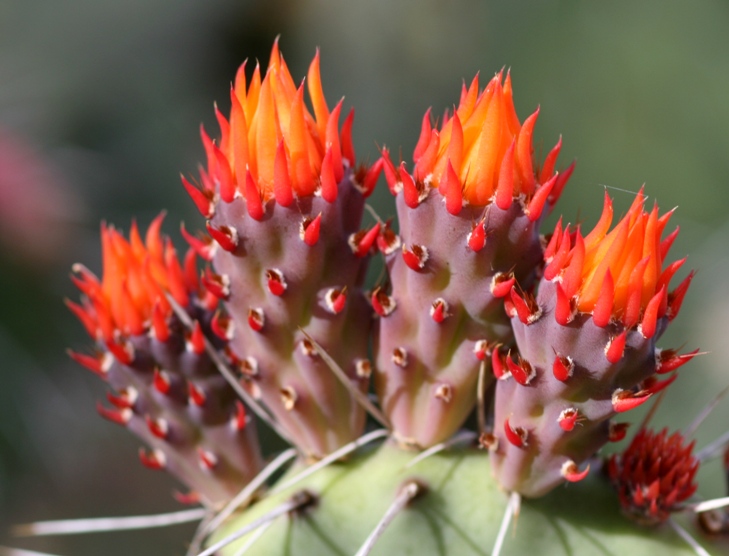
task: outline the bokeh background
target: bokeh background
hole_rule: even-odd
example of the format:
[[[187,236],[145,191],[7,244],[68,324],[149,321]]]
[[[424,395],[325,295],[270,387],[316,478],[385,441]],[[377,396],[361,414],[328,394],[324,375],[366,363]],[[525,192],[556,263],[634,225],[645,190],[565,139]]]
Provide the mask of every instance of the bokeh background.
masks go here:
[[[484,82],[502,67],[511,68],[518,114],[523,119],[541,104],[535,147],[544,154],[563,135],[562,165],[576,158],[577,168],[558,209],[569,221],[596,222],[606,186],[624,211],[642,183],[664,210],[679,206],[671,222],[682,228],[672,256],[689,255],[689,266],[699,269],[682,312],[662,341],[664,347],[700,347],[709,353],[683,369],[655,419],[657,425],[685,426],[717,391],[729,383],[729,224],[729,4],[719,0],[619,2],[488,2],[473,0],[124,0],[0,0],[0,542],[65,555],[182,555],[192,528],[28,540],[7,539],[8,525],[34,520],[162,512],[178,508],[170,495],[176,484],[163,474],[146,470],[137,462],[137,442],[119,428],[97,417],[94,406],[105,390],[97,379],[67,359],[64,348],[89,345],[82,328],[63,306],[63,298],[77,296],[67,277],[71,264],[80,261],[99,269],[98,225],[101,218],[127,229],[133,215],[144,227],[162,208],[168,212],[165,230],[179,243],[179,220],[194,229],[203,223],[179,185],[179,172],[192,173],[203,156],[197,129],[201,121],[214,133],[213,100],[227,113],[229,83],[244,58],[266,60],[276,34],[295,79],[303,77],[317,46],[321,47],[324,88],[330,103],[343,96],[356,110],[354,138],[360,160],[374,160],[383,143],[410,158],[423,112],[432,105],[436,114],[457,101],[461,82],[481,72]],[[697,435],[699,447],[729,428],[729,399],[712,414]],[[705,470],[704,495],[724,494],[716,463]],[[394,212],[384,186],[372,201],[383,216]]]

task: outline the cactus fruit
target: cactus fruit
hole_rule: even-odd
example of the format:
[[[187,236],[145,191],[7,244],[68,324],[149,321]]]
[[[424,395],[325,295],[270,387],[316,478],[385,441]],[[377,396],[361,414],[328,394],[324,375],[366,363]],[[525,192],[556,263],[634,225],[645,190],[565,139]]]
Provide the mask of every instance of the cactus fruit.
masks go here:
[[[364,429],[365,415],[350,393],[327,368],[305,331],[343,367],[354,388],[366,391],[370,367],[367,352],[372,315],[361,289],[369,255],[378,230],[360,231],[364,202],[378,176],[364,167],[355,171],[355,155],[351,140],[352,111],[340,131],[338,122],[342,106],[341,101],[330,113],[321,88],[318,54],[310,66],[307,84],[316,117],[312,117],[304,105],[304,83],[297,88],[276,45],[263,81],[257,68],[247,89],[243,65],[231,93],[232,108],[229,122],[218,112],[222,135],[219,147],[202,132],[208,158],[208,171],[201,171],[202,192],[188,185],[188,189],[205,198],[202,211],[208,218],[207,227],[215,247],[211,252],[214,270],[205,282],[223,300],[233,323],[231,346],[251,392],[265,404],[296,446],[309,457],[320,458],[358,437]]]
[[[500,299],[507,295],[515,281],[523,288],[531,288],[538,272],[542,249],[538,229],[539,222],[559,196],[571,172],[553,173],[561,142],[551,151],[539,172],[532,165],[532,133],[539,111],[534,112],[521,126],[513,107],[510,75],[497,74],[480,94],[478,77],[462,92],[460,104],[451,117],[445,116],[440,131],[431,128],[430,111],[426,112],[414,156],[415,166],[412,176],[402,163],[396,168],[385,150],[382,157],[390,191],[396,196],[400,238],[390,238],[384,250],[392,289],[390,296],[394,311],[380,315],[376,360],[375,388],[396,436],[403,444],[425,449],[452,437],[475,407],[479,365],[496,344],[510,341],[512,333]]]
[[[100,403],[97,408],[102,416],[129,429],[151,447],[151,452],[141,449],[139,455],[143,464],[152,469],[167,469],[192,491],[181,496],[186,501],[214,505],[226,501],[249,482],[261,468],[262,460],[254,422],[245,407],[219,373],[205,350],[205,338],[209,337],[220,350],[225,342],[211,333],[216,326],[217,299],[201,290],[197,276],[195,252],[189,251],[182,268],[171,242],[161,240],[162,214],[150,225],[143,243],[134,223],[128,241],[113,227],[102,226],[103,275],[101,281],[83,266],[77,266],[74,280],[84,295],[82,305],[68,302],[98,346],[94,356],[71,352],[73,357],[107,381],[113,390],[106,394],[112,409]],[[172,310],[166,291],[194,320],[194,330],[186,330]]]
[[[497,74],[480,93],[478,79],[463,89],[458,107],[435,129],[426,112],[410,170],[392,161],[387,148],[372,166],[356,166],[352,138],[353,112],[339,125],[342,102],[330,110],[323,95],[317,51],[305,82],[297,87],[275,43],[264,77],[257,66],[248,81],[244,63],[231,90],[230,117],[218,112],[219,141],[201,132],[208,163],[197,180],[182,179],[184,187],[204,217],[207,233],[196,237],[182,230],[192,248],[181,266],[170,242],[160,239],[161,216],[152,223],[144,243],[134,224],[128,241],[114,228],[102,226],[103,279],[78,265],[74,280],[84,295],[81,304],[68,303],[97,344],[98,355],[71,355],[111,384],[113,410],[99,406],[102,415],[131,429],[154,449],[141,460],[152,468],[166,467],[194,492],[207,517],[187,554],[230,556],[245,554],[522,554],[531,551],[552,554],[707,554],[703,546],[727,547],[725,500],[696,501],[696,468],[709,457],[678,433],[653,433],[641,424],[626,450],[603,463],[599,451],[605,443],[625,438],[627,425],[611,419],[653,399],[676,379],[676,370],[699,353],[657,349],[656,341],[679,311],[693,274],[668,291],[684,260],[664,264],[677,231],[661,239],[670,216],[644,210],[643,191],[611,232],[613,204],[606,195],[602,217],[589,235],[560,221],[551,237],[539,236],[543,216],[553,209],[573,169],[555,172],[561,139],[537,167],[531,141],[538,110],[521,123],[513,107],[510,75]],[[383,171],[396,203],[399,228],[386,221],[362,225],[365,202]],[[293,446],[296,462],[276,480],[270,480],[291,457],[286,452],[264,468],[255,425],[269,424]],[[369,258],[379,252],[385,259],[388,276],[365,294],[364,277]],[[679,516],[708,511],[700,529]],[[195,254],[210,264],[198,276]],[[314,114],[305,106],[306,89]]]
[[[525,300],[514,288],[507,300],[519,354],[516,363],[508,353],[495,355],[495,367],[501,368],[495,396],[495,432],[498,442],[492,452],[492,465],[502,486],[531,497],[542,495],[564,479],[576,481],[584,474],[577,469],[607,441],[622,438],[624,425],[609,419],[644,403],[678,377],[675,373],[661,381],[655,376],[673,372],[692,355],[663,360],[655,343],[669,321],[677,314],[692,274],[670,294],[669,282],[685,259],[663,268],[663,263],[675,234],[661,242],[661,235],[671,213],[659,218],[657,207],[647,214],[643,209],[644,197],[641,190],[624,218],[608,234],[613,212],[611,200],[606,194],[602,218],[587,236],[558,224],[545,251],[546,264],[536,300]]]

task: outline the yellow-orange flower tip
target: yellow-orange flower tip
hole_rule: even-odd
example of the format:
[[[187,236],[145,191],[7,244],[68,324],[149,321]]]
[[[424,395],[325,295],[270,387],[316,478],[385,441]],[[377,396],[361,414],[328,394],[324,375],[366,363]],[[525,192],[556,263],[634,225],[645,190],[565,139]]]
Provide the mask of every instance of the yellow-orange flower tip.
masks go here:
[[[403,165],[395,166],[385,148],[382,153],[382,159],[389,188],[394,195],[403,190],[408,206],[417,206],[428,194],[431,188],[436,188],[444,198],[447,210],[454,215],[459,213],[463,205],[483,206],[493,203],[503,210],[507,210],[515,199],[519,199],[532,222],[540,217],[546,204],[553,205],[559,197],[572,172],[574,164],[562,173],[555,173],[555,167],[562,143],[561,138],[546,157],[540,169],[536,169],[533,163],[532,134],[539,112],[539,108],[521,124],[514,109],[510,74],[501,72],[492,78],[484,90],[479,92],[478,75],[468,88],[464,86],[459,104],[451,117],[447,112],[439,129],[434,128],[431,122],[431,109],[427,110],[421,124],[421,131],[413,156],[415,166],[411,175]]]
[[[216,115],[220,129],[220,139],[216,143],[201,127],[201,136],[207,159],[207,169],[200,169],[200,186],[194,185],[183,177],[183,184],[202,214],[207,218],[211,217],[218,199],[228,204],[238,197],[245,198],[249,215],[256,220],[264,217],[266,203],[273,201],[283,206],[290,206],[296,197],[318,194],[331,203],[336,200],[337,188],[347,169],[355,167],[355,154],[351,136],[354,113],[350,111],[340,129],[339,124],[343,100],[330,111],[323,92],[320,73],[320,57],[318,49],[310,65],[305,83],[296,86],[275,40],[266,72],[262,79],[259,65],[255,67],[249,83],[246,77],[246,62],[240,67],[230,92],[231,108],[228,119],[216,107]],[[354,178],[363,194],[370,194],[377,178],[362,167]],[[305,103],[305,88],[314,111],[312,116]]]
[[[572,230],[558,222],[544,253],[545,263],[544,278],[557,283],[557,306],[554,317],[569,322],[574,311],[591,314],[596,325],[603,327],[614,321],[619,321],[627,328],[638,327],[644,337],[651,338],[656,332],[658,320],[664,317],[671,319],[676,316],[693,276],[692,271],[677,288],[669,293],[669,283],[686,259],[678,260],[664,267],[664,260],[678,230],[660,240],[673,210],[659,217],[657,205],[650,211],[644,211],[645,197],[641,188],[626,215],[610,230],[613,217],[612,199],[605,193],[602,216],[591,232],[583,237],[579,228]]]
[[[143,241],[135,222],[133,221],[128,240],[114,227],[102,223],[101,229],[102,251],[102,279],[98,278],[82,265],[74,265],[72,280],[84,295],[81,304],[66,302],[70,309],[80,319],[90,336],[116,346],[119,336],[139,335],[151,330],[160,341],[166,340],[169,335],[167,320],[173,310],[166,296],[167,292],[182,306],[188,306],[191,294],[198,292],[198,286],[195,251],[191,248],[182,266],[170,240],[162,237],[160,231],[164,212],[151,222]]]

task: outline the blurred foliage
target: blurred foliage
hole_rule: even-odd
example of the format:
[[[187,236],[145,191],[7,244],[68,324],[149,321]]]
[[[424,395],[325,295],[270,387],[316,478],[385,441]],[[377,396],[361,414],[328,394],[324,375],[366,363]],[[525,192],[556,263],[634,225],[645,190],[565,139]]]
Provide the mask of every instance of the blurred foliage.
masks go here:
[[[104,392],[101,383],[65,359],[64,347],[87,345],[82,329],[62,305],[63,296],[77,297],[66,275],[75,260],[99,269],[98,221],[104,219],[126,229],[134,215],[145,225],[161,209],[169,211],[165,229],[177,240],[180,219],[193,229],[203,223],[179,186],[178,173],[192,173],[203,156],[198,136],[199,123],[215,133],[214,98],[226,112],[229,82],[245,57],[267,61],[271,43],[277,34],[293,75],[303,77],[317,46],[321,47],[324,87],[330,102],[346,95],[346,106],[356,106],[355,142],[360,160],[375,159],[382,144],[410,158],[424,111],[431,105],[436,114],[457,102],[461,83],[481,71],[484,81],[502,67],[511,68],[517,109],[522,119],[541,104],[536,147],[544,152],[563,134],[562,164],[576,157],[579,163],[558,210],[570,221],[595,222],[606,186],[622,211],[643,182],[665,209],[680,206],[672,221],[683,229],[674,248],[675,258],[689,252],[691,266],[700,269],[682,313],[663,345],[699,346],[711,353],[685,368],[656,418],[656,424],[686,425],[713,393],[729,382],[724,362],[729,353],[724,336],[729,305],[729,227],[725,221],[729,200],[729,102],[729,4],[716,0],[591,3],[458,0],[345,1],[325,0],[128,0],[121,2],[90,0],[2,0],[0,8],[0,130],[30,146],[54,174],[72,209],[34,216],[26,225],[44,228],[46,216],[63,225],[64,241],[54,247],[54,258],[27,258],[27,232],[2,227],[0,293],[0,525],[39,519],[148,513],[173,509],[171,479],[145,470],[136,462],[136,441],[95,416],[94,402]],[[173,528],[165,531],[12,542],[63,554],[181,554],[191,529]],[[729,400],[714,413],[698,434],[699,446],[727,428]],[[383,186],[372,202],[383,217],[393,214],[392,201]],[[40,199],[44,191],[18,185],[0,169],[0,184]],[[14,211],[8,202],[0,211]]]

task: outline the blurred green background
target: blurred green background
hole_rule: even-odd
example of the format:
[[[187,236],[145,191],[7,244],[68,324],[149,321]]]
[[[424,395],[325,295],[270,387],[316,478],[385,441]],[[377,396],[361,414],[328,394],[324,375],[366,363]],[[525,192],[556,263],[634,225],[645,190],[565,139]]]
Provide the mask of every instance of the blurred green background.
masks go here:
[[[137,440],[96,416],[94,402],[104,394],[103,384],[66,358],[65,347],[83,348],[90,341],[63,305],[63,297],[78,297],[67,277],[71,264],[79,260],[99,270],[98,224],[101,218],[127,229],[133,215],[145,226],[162,208],[169,211],[165,229],[178,241],[180,219],[194,229],[203,223],[179,185],[179,172],[192,173],[203,156],[197,132],[201,121],[214,133],[213,100],[227,113],[229,83],[244,58],[266,60],[276,34],[295,80],[303,77],[317,46],[321,47],[324,89],[331,104],[343,95],[356,110],[354,137],[359,159],[375,160],[383,143],[410,158],[424,111],[432,105],[436,114],[457,101],[461,83],[480,71],[484,81],[503,67],[511,68],[520,119],[541,105],[535,148],[543,154],[563,135],[562,168],[576,157],[578,166],[557,211],[572,221],[596,222],[606,186],[624,211],[642,182],[664,210],[679,206],[671,222],[682,227],[672,257],[688,254],[690,267],[699,269],[683,310],[660,344],[666,347],[702,348],[710,353],[684,368],[656,417],[656,425],[685,426],[716,391],[728,384],[729,250],[729,3],[719,0],[620,2],[487,2],[472,0],[347,1],[323,0],[125,0],[0,0],[0,481],[0,542],[66,555],[182,554],[193,529],[180,527],[150,532],[29,540],[6,539],[9,524],[44,519],[152,513],[177,509],[169,493],[177,486],[166,475],[145,470],[137,461]],[[727,429],[729,404],[726,400],[696,435],[700,446]],[[706,466],[705,496],[723,494],[716,467]],[[392,214],[392,202],[383,183],[373,203],[382,215]]]

